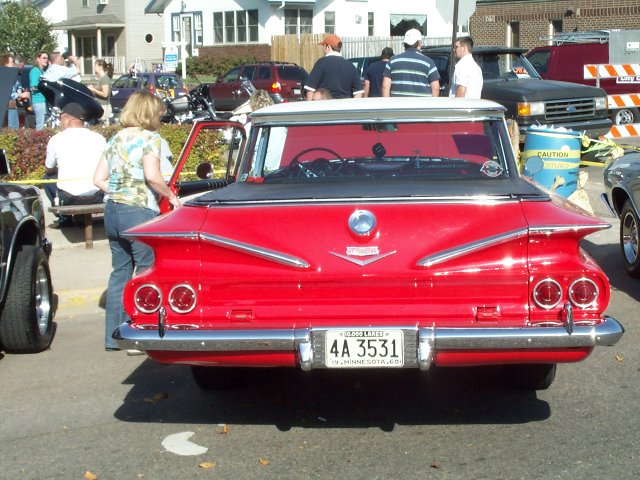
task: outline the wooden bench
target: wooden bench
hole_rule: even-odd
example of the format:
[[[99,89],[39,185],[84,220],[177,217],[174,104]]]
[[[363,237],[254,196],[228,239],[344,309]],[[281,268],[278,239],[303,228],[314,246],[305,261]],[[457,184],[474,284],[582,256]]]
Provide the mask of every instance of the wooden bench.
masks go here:
[[[85,243],[85,247],[89,249],[93,248],[93,233],[92,222],[94,214],[103,214],[105,207],[104,202],[99,204],[79,205],[55,206],[49,207],[48,211],[55,214],[69,216],[78,215],[83,217],[83,222]]]

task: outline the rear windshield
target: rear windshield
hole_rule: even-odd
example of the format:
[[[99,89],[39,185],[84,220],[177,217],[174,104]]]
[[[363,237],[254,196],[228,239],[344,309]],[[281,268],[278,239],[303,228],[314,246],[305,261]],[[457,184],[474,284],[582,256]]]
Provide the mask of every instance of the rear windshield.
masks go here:
[[[306,71],[300,67],[290,66],[279,66],[278,69],[279,79],[284,80],[305,81],[308,75]]]
[[[458,121],[454,122],[360,123],[333,125],[301,125],[252,128],[249,146],[238,175],[238,181],[273,183],[294,182],[310,183],[319,182],[347,182],[355,180],[375,181],[379,179],[399,178],[437,180],[465,180],[505,178],[510,176],[513,163],[507,132],[502,121]]]

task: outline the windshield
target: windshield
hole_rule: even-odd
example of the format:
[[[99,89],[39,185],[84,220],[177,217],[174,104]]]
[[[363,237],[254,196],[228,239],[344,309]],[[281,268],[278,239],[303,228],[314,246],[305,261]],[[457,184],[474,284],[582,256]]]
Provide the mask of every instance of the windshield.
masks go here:
[[[243,182],[279,183],[292,182],[311,183],[322,182],[375,181],[379,179],[398,178],[434,180],[453,180],[496,179],[509,177],[512,173],[512,151],[503,121],[468,121],[453,122],[361,123],[318,125],[266,126],[252,128],[250,141],[236,180]]]
[[[476,54],[474,51],[474,58],[482,70],[484,79],[488,80],[500,78],[540,78],[539,74],[526,58],[522,55],[514,53],[484,53]]]

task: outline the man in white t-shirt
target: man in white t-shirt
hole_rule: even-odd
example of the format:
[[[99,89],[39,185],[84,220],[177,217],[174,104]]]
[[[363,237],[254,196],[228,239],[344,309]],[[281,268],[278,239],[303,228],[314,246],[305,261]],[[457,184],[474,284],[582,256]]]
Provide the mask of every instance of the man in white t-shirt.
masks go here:
[[[75,56],[62,54],[58,52],[54,52],[49,55],[49,66],[42,75],[42,79],[53,81],[57,81],[65,78],[80,81],[81,79],[79,72],[79,66],[77,58]],[[68,67],[65,63],[69,63]]]
[[[45,166],[47,175],[57,175],[57,196],[59,205],[78,205],[99,203],[103,201],[103,192],[93,185],[93,174],[105,148],[106,142],[103,136],[84,127],[84,120],[85,112],[82,106],[77,103],[69,103],[63,107],[60,117],[62,131],[50,138],[47,147]],[[58,227],[72,226],[71,218],[61,216],[58,221]]]
[[[472,57],[473,41],[471,37],[466,36],[456,39],[454,46],[454,55],[458,60],[454,72],[450,90],[450,97],[459,97],[475,99],[480,99],[483,85],[483,77],[482,70]]]

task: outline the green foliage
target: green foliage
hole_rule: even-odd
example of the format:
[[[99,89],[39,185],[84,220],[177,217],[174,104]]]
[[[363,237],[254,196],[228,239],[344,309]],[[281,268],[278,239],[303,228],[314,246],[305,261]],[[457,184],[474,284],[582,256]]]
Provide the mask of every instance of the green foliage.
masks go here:
[[[52,26],[41,14],[37,8],[30,4],[25,4],[21,2],[4,3],[0,11],[0,50],[21,54],[25,57],[27,63],[32,63],[38,52],[43,51],[51,52],[55,50],[57,45],[56,37],[52,32]]]
[[[233,57],[205,55],[206,56],[191,57],[186,60],[187,75],[199,75],[216,76],[220,77],[230,69],[236,66],[247,63],[252,63],[256,61],[256,57],[251,55],[247,56]],[[177,73],[181,75],[181,65],[179,63]]]
[[[44,164],[46,156],[46,148],[49,138],[59,131],[51,129],[45,129],[38,131],[31,129],[25,129],[13,130],[5,128],[0,130],[0,148],[5,150],[10,164],[12,173],[2,181],[21,181],[26,180],[37,184],[44,174]],[[217,167],[221,166],[224,159],[220,152],[222,147],[216,142],[217,136],[200,135],[190,154],[184,172],[195,172],[196,166],[203,162],[211,162]],[[191,129],[191,125],[175,125],[163,124],[158,132],[168,141],[174,157],[174,163],[178,159]],[[90,127],[92,130],[103,135],[106,140],[110,138],[122,128],[118,125]]]

